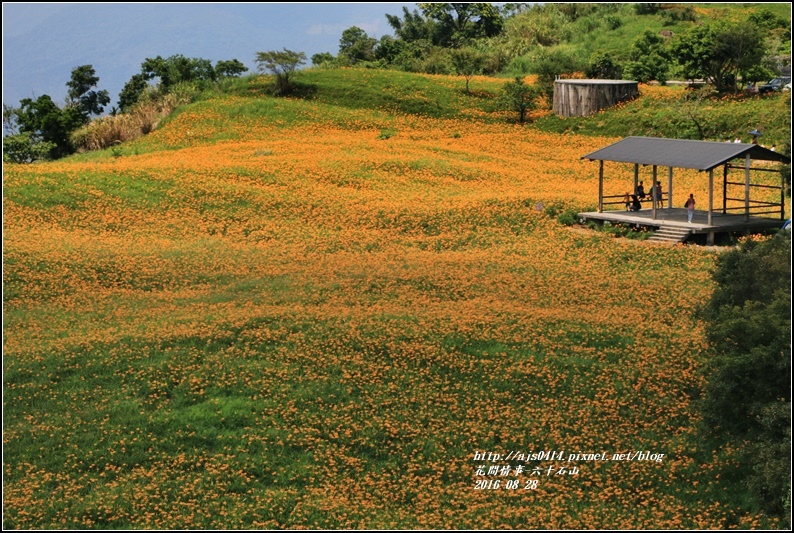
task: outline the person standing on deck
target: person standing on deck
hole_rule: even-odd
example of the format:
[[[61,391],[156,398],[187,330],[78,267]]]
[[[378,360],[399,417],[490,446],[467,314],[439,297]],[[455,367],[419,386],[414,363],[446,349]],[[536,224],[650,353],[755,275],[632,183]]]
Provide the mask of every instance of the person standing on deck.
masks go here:
[[[695,199],[691,193],[685,204],[687,211],[688,223],[692,223],[695,205]]]
[[[660,181],[656,181],[656,184],[652,186],[651,193],[651,199],[655,202],[657,209],[663,208],[662,190]]]
[[[636,194],[639,200],[644,200],[644,199],[646,195],[644,188],[643,181],[640,181],[638,185],[635,190],[635,194]]]

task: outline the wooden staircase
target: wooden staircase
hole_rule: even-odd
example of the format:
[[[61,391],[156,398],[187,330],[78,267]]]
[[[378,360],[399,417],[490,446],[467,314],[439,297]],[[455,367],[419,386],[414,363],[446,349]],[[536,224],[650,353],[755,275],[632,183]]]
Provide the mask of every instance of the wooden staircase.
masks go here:
[[[690,235],[690,231],[688,228],[668,227],[663,227],[656,231],[648,240],[649,242],[653,242],[669,244],[675,244],[684,242]]]

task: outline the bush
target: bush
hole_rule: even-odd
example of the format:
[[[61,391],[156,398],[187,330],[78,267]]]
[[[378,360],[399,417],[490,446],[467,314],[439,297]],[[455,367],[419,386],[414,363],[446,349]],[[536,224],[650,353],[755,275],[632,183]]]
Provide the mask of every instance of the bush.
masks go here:
[[[439,74],[448,75],[454,73],[454,69],[452,59],[448,50],[440,47],[432,47],[425,57],[421,67],[422,71],[427,74]]]
[[[3,163],[31,163],[35,161],[49,159],[49,154],[55,147],[54,143],[48,142],[37,141],[28,133],[21,133],[14,135],[10,135],[3,138]]]
[[[501,97],[501,103],[504,108],[518,113],[519,123],[525,122],[527,112],[534,110],[537,106],[536,100],[540,94],[534,86],[527,85],[521,77],[516,77],[514,80],[506,83],[503,88],[503,93]]]
[[[618,80],[622,78],[622,67],[617,63],[607,54],[601,53],[593,57],[590,64],[585,70],[585,74],[588,78],[603,79],[614,79]]]
[[[571,208],[567,208],[562,212],[558,215],[557,220],[560,224],[567,226],[572,226],[577,224],[579,220],[578,215],[579,211],[575,209]]]
[[[638,3],[634,5],[636,15],[645,15],[654,14],[658,12],[660,8],[660,3]]]
[[[612,30],[616,30],[622,26],[622,19],[615,15],[607,15],[604,20],[608,29]]]
[[[550,51],[541,51],[533,64],[533,73],[538,75],[537,82],[542,92],[546,97],[548,102],[552,102],[554,89],[554,81],[560,76],[577,72],[582,71],[582,66],[578,59],[573,52],[560,48]]]
[[[749,472],[745,475],[749,493],[765,511],[778,516],[782,515],[789,488],[790,465],[791,339],[791,237],[789,232],[780,232],[772,238],[763,240],[747,240],[737,249],[719,256],[714,276],[717,286],[711,299],[700,313],[707,326],[707,338],[715,354],[707,370],[708,383],[704,399],[700,403],[704,426],[702,430],[705,435],[741,446],[743,462]]]
[[[668,7],[661,12],[662,18],[667,22],[672,24],[673,23],[684,21],[691,22],[695,22],[697,18],[693,6],[687,5],[685,6],[672,6]]]
[[[543,211],[545,215],[546,215],[552,218],[555,218],[559,213],[562,208],[558,205],[556,204],[552,204],[547,206],[546,206]]]
[[[514,76],[524,76],[532,71],[532,63],[530,59],[524,56],[520,56],[512,59],[509,63],[506,69],[505,68],[506,72]]]

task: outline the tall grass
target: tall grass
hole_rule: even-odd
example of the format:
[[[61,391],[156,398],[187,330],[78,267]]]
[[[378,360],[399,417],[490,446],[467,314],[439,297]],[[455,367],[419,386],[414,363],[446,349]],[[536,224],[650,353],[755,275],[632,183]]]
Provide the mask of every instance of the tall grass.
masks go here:
[[[98,118],[72,134],[71,141],[78,151],[98,150],[136,139],[156,129],[161,120],[169,115],[178,107],[194,101],[200,93],[197,88],[189,84],[178,84],[167,93],[161,94],[156,91],[145,92],[141,100],[126,113]]]

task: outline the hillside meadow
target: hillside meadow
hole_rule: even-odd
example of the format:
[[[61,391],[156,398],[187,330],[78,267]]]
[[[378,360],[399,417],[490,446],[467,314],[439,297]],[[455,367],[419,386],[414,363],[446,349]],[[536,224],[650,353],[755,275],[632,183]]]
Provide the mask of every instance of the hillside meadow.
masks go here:
[[[320,99],[275,99],[244,91],[184,106],[151,135],[114,149],[36,165],[4,166],[4,529],[121,528],[150,529],[254,528],[699,529],[780,527],[748,506],[732,449],[712,450],[698,438],[693,402],[704,388],[702,369],[709,353],[695,311],[713,291],[711,275],[717,251],[693,246],[658,246],[565,227],[547,214],[549,208],[593,208],[597,193],[597,164],[579,158],[618,139],[543,131],[511,123],[475,96],[454,97],[457,113],[405,113],[389,105],[355,108]],[[664,455],[663,461],[529,461],[519,475],[478,475],[478,468],[510,463],[475,460],[477,452],[535,452],[545,450],[609,454],[641,451]],[[620,193],[632,180],[629,167],[609,166],[606,190]],[[677,188],[707,198],[703,174],[679,172]],[[440,82],[415,98],[428,106],[452,97]],[[500,488],[476,488],[498,479]]]

